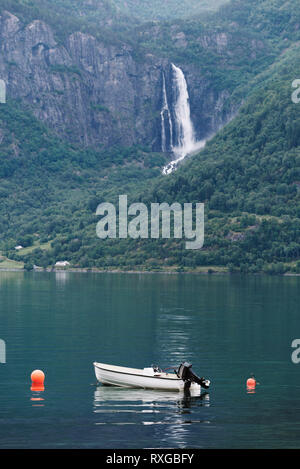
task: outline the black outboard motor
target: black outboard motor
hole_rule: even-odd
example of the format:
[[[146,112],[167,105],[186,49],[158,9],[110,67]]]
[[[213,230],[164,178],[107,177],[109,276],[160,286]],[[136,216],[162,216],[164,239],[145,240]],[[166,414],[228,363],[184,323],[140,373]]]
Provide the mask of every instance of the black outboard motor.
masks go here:
[[[188,390],[190,387],[192,382],[194,382],[198,384],[205,389],[208,389],[210,385],[210,380],[204,379],[203,377],[199,378],[197,375],[192,372],[191,367],[192,369],[192,364],[190,364],[186,362],[185,362],[180,365],[178,370],[177,372],[177,376],[185,382],[184,390]]]

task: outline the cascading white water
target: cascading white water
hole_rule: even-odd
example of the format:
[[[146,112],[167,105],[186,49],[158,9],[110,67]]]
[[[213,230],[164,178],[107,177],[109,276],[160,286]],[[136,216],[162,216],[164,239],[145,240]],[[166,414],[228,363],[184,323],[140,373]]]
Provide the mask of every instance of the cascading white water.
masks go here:
[[[161,114],[161,134],[162,150],[163,152],[167,151],[166,129],[165,114],[168,120],[167,122],[169,129],[169,139],[170,141],[169,146],[172,150],[173,140],[173,128],[170,111],[169,109],[167,97],[166,86],[165,76],[163,72],[163,98]]]
[[[169,174],[175,170],[179,162],[184,159],[186,155],[202,148],[205,146],[205,140],[196,142],[193,125],[191,119],[190,112],[189,97],[187,85],[183,71],[172,63],[172,67],[174,92],[176,99],[174,106],[174,119],[176,140],[177,142],[175,146],[172,137],[171,148],[176,158],[163,168],[163,174]],[[164,140],[165,138],[165,126],[164,128]],[[174,135],[173,128],[172,129],[172,135]],[[163,121],[162,119],[162,124],[166,124]],[[164,80],[164,87],[166,86]],[[163,132],[162,134],[162,141],[163,139]]]
[[[180,156],[186,155],[188,153],[192,150],[195,144],[193,124],[191,120],[190,113],[189,97],[186,80],[181,69],[172,64],[172,69],[174,76],[174,83],[176,96],[176,100],[174,108],[174,112],[177,138],[178,144],[174,149],[174,152]]]

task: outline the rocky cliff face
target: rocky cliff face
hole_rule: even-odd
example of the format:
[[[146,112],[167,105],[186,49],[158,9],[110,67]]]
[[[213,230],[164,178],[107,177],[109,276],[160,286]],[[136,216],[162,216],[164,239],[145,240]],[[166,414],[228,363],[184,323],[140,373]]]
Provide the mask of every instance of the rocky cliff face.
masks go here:
[[[168,70],[169,64],[167,59],[160,59],[150,54],[142,61],[135,60],[134,52],[131,47],[125,44],[120,47],[105,45],[99,42],[91,35],[80,32],[72,33],[63,44],[57,42],[53,31],[45,22],[36,20],[24,26],[17,17],[5,11],[0,15],[0,37],[1,41],[0,76],[7,83],[7,96],[16,99],[20,99],[30,107],[36,117],[44,122],[58,134],[67,139],[85,146],[146,144],[156,150],[161,149],[161,139],[160,112],[162,100],[162,70]],[[214,91],[209,80],[193,66],[183,67],[189,87],[192,117],[198,138],[204,138],[221,126],[229,118],[223,107],[229,95],[226,89],[218,92]],[[218,47],[225,47],[226,37],[220,37],[217,43]],[[177,39],[183,48],[184,37],[178,35]]]

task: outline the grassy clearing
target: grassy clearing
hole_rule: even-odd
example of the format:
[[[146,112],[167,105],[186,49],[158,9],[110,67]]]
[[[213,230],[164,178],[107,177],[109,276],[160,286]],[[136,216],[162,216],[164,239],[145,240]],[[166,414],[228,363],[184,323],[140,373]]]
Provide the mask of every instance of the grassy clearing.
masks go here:
[[[0,270],[13,269],[20,269],[20,270],[24,268],[24,264],[25,263],[12,260],[6,258],[2,260],[0,260]]]
[[[39,248],[39,249],[47,251],[51,249],[51,241],[41,244],[37,241],[33,244],[34,245],[22,249],[16,252],[18,253],[15,253],[19,256],[23,256],[29,254],[35,249]]]

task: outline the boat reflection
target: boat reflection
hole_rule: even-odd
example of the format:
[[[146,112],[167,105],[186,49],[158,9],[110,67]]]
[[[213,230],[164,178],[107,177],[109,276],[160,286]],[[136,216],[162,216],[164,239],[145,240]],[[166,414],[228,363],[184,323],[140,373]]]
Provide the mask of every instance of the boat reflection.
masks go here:
[[[94,392],[94,406],[93,410],[96,418],[95,425],[120,425],[145,426],[152,427],[152,431],[154,436],[160,439],[161,444],[172,447],[186,447],[192,424],[210,424],[207,412],[203,407],[210,407],[209,393],[190,392],[186,393],[182,392],[177,392],[116,387],[99,385]],[[133,433],[138,430],[132,429]]]
[[[119,407],[127,407],[128,409],[134,407],[145,407],[144,412],[153,412],[161,407],[176,405],[178,413],[186,413],[195,406],[202,406],[209,407],[210,404],[208,392],[187,391],[188,392],[177,392],[154,390],[116,387],[99,385],[96,389],[94,395],[94,412],[96,413],[111,405],[113,410],[114,408],[117,413]]]

